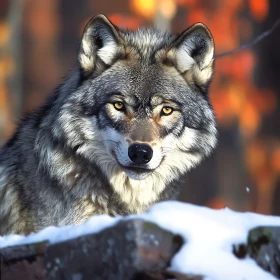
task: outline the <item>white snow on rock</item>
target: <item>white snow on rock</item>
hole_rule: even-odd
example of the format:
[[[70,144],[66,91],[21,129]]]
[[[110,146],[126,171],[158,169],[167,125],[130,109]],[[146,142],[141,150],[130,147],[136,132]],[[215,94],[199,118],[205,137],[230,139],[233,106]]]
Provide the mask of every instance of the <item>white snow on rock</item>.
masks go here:
[[[280,226],[280,217],[262,215],[251,213],[240,213],[227,209],[215,210],[204,207],[191,205],[178,202],[162,202],[152,207],[146,214],[142,215],[145,219],[156,222],[158,225],[184,237],[187,242],[175,256],[172,260],[170,270],[187,274],[202,275],[208,280],[271,280],[276,278],[256,265],[255,261],[249,258],[241,260],[235,257],[232,252],[232,248],[233,244],[246,243],[248,231],[253,228],[259,226]]]
[[[0,237],[0,248],[3,247],[47,240],[51,243],[55,243],[74,238],[86,234],[99,232],[104,229],[112,226],[122,219],[140,218],[157,223],[159,226],[182,236],[186,242],[174,257],[171,263],[170,270],[186,274],[199,275],[205,276],[205,280],[275,280],[276,278],[256,265],[255,261],[248,257],[244,259],[239,259],[232,254],[233,244],[246,243],[248,231],[253,228],[259,226],[280,226],[280,217],[263,215],[251,213],[240,213],[227,209],[215,210],[204,207],[172,201],[155,204],[148,212],[141,215],[132,215],[124,218],[120,217],[113,218],[105,215],[97,216],[93,217],[82,225],[74,226],[67,226],[59,228],[55,227],[49,227],[37,233],[32,233],[26,237],[15,235]]]
[[[48,240],[51,244],[56,243],[62,242],[66,240],[73,239],[86,234],[97,233],[106,228],[114,226],[121,218],[121,217],[112,218],[112,217],[105,215],[98,215],[100,216],[95,216],[91,218],[86,222],[84,224],[75,226],[71,225],[59,227],[50,226],[42,230],[37,233],[32,233],[27,236],[17,235],[11,235],[0,237],[0,248],[31,243],[34,243]]]

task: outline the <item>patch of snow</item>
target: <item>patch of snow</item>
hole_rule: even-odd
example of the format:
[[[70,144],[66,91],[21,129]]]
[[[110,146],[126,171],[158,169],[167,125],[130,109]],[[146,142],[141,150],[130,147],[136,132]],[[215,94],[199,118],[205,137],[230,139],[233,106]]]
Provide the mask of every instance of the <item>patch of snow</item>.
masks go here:
[[[8,246],[42,241],[47,239],[51,243],[55,243],[78,237],[85,234],[96,233],[106,228],[113,226],[121,220],[140,218],[153,222],[166,229],[176,234],[181,235],[186,242],[174,257],[171,262],[170,271],[174,271],[187,274],[198,275],[204,275],[206,280],[275,280],[276,278],[256,265],[255,261],[248,257],[244,259],[238,259],[232,252],[234,244],[246,243],[248,231],[253,228],[259,226],[280,226],[280,217],[263,215],[251,213],[241,213],[235,212],[227,208],[220,210],[215,210],[204,207],[173,201],[157,203],[147,212],[141,215],[133,215],[123,218],[119,217],[113,218],[105,215],[92,217],[85,224],[76,226],[66,226],[61,228],[49,227],[37,233],[30,234],[26,237],[15,235],[0,237],[0,248]]]
[[[62,242],[66,240],[73,239],[83,235],[88,234],[97,233],[106,228],[114,226],[122,217],[113,217],[105,215],[97,215],[99,216],[94,216],[82,225],[70,225],[62,227],[58,227],[50,226],[42,230],[37,233],[32,233],[27,236],[17,235],[11,235],[0,237],[0,248],[25,244],[30,243],[34,243],[48,240],[51,244],[56,243]]]

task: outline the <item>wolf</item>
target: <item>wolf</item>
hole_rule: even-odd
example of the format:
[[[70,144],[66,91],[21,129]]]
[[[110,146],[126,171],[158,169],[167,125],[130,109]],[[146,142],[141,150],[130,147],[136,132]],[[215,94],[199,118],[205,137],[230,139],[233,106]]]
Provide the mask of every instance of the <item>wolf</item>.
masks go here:
[[[59,226],[82,223],[95,214],[124,215],[143,212],[155,202],[176,199],[179,195],[181,176],[197,165],[212,152],[216,145],[217,135],[215,116],[208,97],[208,90],[213,72],[214,54],[214,44],[212,35],[205,25],[197,23],[179,34],[172,34],[149,28],[140,28],[135,31],[119,29],[102,14],[91,19],[84,29],[75,66],[70,74],[43,106],[26,116],[19,125],[14,135],[0,150],[0,236],[14,233],[25,234],[39,230],[50,225]]]

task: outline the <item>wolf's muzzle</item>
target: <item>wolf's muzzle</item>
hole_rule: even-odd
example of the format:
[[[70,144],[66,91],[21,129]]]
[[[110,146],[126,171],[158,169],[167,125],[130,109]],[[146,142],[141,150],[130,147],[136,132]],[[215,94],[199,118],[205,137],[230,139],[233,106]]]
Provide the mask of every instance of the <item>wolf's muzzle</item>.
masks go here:
[[[152,158],[153,156],[153,152],[152,148],[149,145],[136,143],[131,145],[130,146],[128,149],[128,155],[132,162],[136,163],[137,164],[145,164],[149,162]]]

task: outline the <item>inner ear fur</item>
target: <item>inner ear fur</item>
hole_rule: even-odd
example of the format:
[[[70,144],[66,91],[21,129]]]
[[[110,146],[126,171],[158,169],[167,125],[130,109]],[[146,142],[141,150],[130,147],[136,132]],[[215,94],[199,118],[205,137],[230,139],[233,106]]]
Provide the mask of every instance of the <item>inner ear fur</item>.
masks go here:
[[[209,30],[204,24],[200,23],[196,23],[178,36],[174,40],[171,48],[168,52],[167,57],[173,62],[175,66],[178,70],[188,81],[193,80],[201,86],[208,84],[211,78],[213,72],[214,52],[214,41],[212,36]]]
[[[96,68],[100,68],[105,66],[109,66],[113,63],[115,58],[118,54],[119,50],[120,38],[117,27],[112,24],[104,15],[97,15],[89,21],[84,30],[82,37],[81,44],[78,56],[79,63],[81,68],[87,73],[92,73]]]

